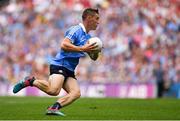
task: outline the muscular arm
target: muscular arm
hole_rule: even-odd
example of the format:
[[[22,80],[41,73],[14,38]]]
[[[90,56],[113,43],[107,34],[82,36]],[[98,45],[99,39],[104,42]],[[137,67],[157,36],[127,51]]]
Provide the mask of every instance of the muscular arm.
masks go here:
[[[89,52],[96,48],[98,46],[94,45],[97,43],[91,44],[86,44],[83,46],[82,47],[78,46],[75,45],[71,43],[71,41],[67,38],[65,38],[62,42],[60,46],[61,48],[62,49],[66,51],[81,52]]]
[[[66,51],[71,51],[78,52],[82,52],[83,51],[82,47],[77,46],[73,45],[69,39],[67,38],[65,38],[62,42],[60,46],[61,48],[62,49]]]

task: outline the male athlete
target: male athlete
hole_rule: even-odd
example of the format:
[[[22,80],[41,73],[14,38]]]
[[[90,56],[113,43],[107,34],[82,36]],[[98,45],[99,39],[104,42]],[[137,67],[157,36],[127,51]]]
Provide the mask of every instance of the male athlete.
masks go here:
[[[80,97],[80,88],[77,82],[77,80],[75,76],[74,71],[79,62],[80,57],[81,57],[85,56],[85,52],[88,53],[91,59],[95,60],[98,58],[99,52],[98,52],[94,54],[90,53],[95,50],[97,47],[96,43],[89,44],[87,40],[91,38],[91,36],[87,33],[92,30],[96,30],[97,27],[99,23],[99,13],[97,9],[88,8],[83,11],[82,17],[83,23],[78,23],[80,24],[71,27],[66,31],[65,36],[61,44],[60,45],[61,50],[57,53],[56,57],[50,62],[50,75],[48,81],[47,80],[43,80],[37,79],[34,77],[26,77],[15,85],[13,91],[15,93],[19,92],[20,90],[28,86],[34,86],[38,88],[48,94],[53,96],[57,96],[60,92],[61,88],[62,88],[68,93],[64,97],[60,98],[51,106],[47,109],[46,114],[49,115],[55,115],[64,116],[66,115],[59,111],[61,108],[71,103]]]

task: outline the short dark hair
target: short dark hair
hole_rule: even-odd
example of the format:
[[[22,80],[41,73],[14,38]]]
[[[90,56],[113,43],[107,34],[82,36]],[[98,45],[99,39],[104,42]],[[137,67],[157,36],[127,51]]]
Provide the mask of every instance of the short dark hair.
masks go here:
[[[86,8],[83,12],[82,16],[82,20],[85,20],[86,19],[88,15],[92,15],[99,14],[99,13],[98,9],[88,8]]]

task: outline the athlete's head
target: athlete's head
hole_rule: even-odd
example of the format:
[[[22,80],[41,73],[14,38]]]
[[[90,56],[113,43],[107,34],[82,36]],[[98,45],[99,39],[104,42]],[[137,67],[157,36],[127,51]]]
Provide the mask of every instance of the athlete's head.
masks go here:
[[[84,10],[82,15],[82,19],[84,23],[85,21],[87,29],[90,30],[95,30],[97,27],[99,23],[99,14],[98,9],[88,8]]]

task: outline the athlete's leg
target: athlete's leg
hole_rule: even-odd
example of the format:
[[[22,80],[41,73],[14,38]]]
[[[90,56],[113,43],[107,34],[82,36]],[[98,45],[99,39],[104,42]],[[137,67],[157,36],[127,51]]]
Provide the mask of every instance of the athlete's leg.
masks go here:
[[[55,96],[59,94],[64,82],[64,76],[60,74],[53,74],[49,77],[49,81],[41,80],[35,80],[33,84],[33,86],[34,86],[47,93],[47,94]],[[55,115],[64,116],[66,115],[58,110],[62,107],[59,103],[56,102],[56,103],[49,107],[48,108],[46,111],[46,115]]]
[[[44,80],[41,80],[37,79],[33,82],[33,86],[34,86],[38,88],[48,94],[53,96],[57,96],[59,93],[63,85],[64,81],[64,76],[60,74],[54,74],[50,75],[50,76],[48,81]]]
[[[57,102],[59,102],[62,107],[63,107],[71,103],[77,99],[81,96],[80,92],[80,88],[78,84],[77,80],[71,77],[68,77],[66,81],[65,81],[63,85],[63,88],[67,93],[68,94],[63,97],[58,99]]]
[[[20,81],[14,86],[13,91],[15,93],[19,92],[22,89],[28,86],[34,86],[38,88],[48,94],[54,96],[58,95],[63,85],[64,81],[64,76],[61,74],[54,74],[50,75],[48,82],[47,80],[42,80],[36,79],[33,77],[27,77]]]

